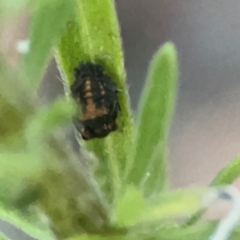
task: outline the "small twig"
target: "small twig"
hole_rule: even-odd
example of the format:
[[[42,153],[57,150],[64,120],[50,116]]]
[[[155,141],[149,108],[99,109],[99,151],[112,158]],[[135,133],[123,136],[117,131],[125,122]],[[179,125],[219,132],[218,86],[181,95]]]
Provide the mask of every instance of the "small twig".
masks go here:
[[[219,192],[218,197],[219,198],[225,200],[231,201],[232,203],[232,207],[230,210],[228,215],[222,220],[220,222],[215,232],[210,236],[209,240],[227,240],[231,234],[233,230],[238,223],[240,219],[240,192],[236,187],[232,186],[228,186]]]

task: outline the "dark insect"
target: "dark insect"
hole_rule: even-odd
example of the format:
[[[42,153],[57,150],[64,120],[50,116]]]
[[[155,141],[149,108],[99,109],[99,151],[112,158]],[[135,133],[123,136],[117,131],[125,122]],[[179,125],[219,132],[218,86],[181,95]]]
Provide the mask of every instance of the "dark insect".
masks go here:
[[[106,74],[104,74],[104,70],[101,65],[90,63],[84,63],[75,69],[75,81],[71,87],[72,97],[77,101],[79,108],[79,115],[75,118],[74,122],[76,129],[81,133],[83,140],[89,140],[93,138],[101,138],[106,137],[109,133],[118,129],[116,122],[117,115],[120,108],[117,99],[117,94],[118,92],[116,86]]]

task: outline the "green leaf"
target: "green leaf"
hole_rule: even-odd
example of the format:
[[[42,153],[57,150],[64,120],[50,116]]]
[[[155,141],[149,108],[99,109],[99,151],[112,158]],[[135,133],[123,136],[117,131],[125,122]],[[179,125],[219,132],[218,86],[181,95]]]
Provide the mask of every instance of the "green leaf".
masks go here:
[[[143,221],[153,221],[161,219],[177,217],[183,217],[188,215],[192,213],[201,208],[202,208],[202,200],[207,190],[205,189],[179,189],[177,190],[169,191],[161,193],[158,198],[156,198],[155,202],[149,206],[148,207],[145,214],[144,215]]]
[[[30,154],[24,151],[18,151],[14,152],[6,150],[0,146],[0,155],[1,163],[0,174],[0,178],[5,178],[6,180],[9,176],[9,180],[13,182],[19,182],[19,181],[17,173],[21,176],[19,178],[23,178],[25,174],[27,176],[36,175],[38,171],[44,167],[40,165],[42,164],[41,160],[40,162],[41,156]],[[13,177],[14,175],[15,179]]]
[[[141,192],[140,192],[135,188],[132,186],[128,186],[130,187],[127,187],[122,197],[117,200],[113,215],[114,215],[114,221],[117,225],[118,226],[127,226],[135,224],[141,218],[144,211],[146,207],[146,203],[142,196]]]
[[[7,238],[3,235],[0,233],[0,240],[7,240]]]
[[[129,239],[124,236],[113,235],[107,236],[90,235],[80,235],[82,236],[78,236],[70,239],[71,240],[120,240],[127,239],[125,240]]]
[[[41,176],[41,181],[39,185],[41,192],[40,198],[38,200],[38,204],[50,220],[52,229],[57,237],[60,239],[66,239],[74,236],[78,234],[85,234],[83,233],[96,234],[107,233],[115,230],[109,225],[109,209],[106,204],[101,192],[100,192],[96,183],[92,180],[91,176],[82,165],[78,159],[72,159],[70,158],[66,159],[58,157],[59,162],[63,163],[60,169],[50,169]]]
[[[129,231],[127,235],[123,236],[95,236],[97,235],[89,236],[80,236],[70,239],[73,240],[111,240],[109,239],[118,240],[140,240],[138,239],[147,240],[203,240],[207,240],[212,234],[215,230],[216,226],[216,222],[201,223],[197,225],[186,228],[181,228],[176,226],[166,226],[159,222],[155,222],[148,225],[138,225],[134,227]],[[229,240],[238,240],[240,236],[240,232],[239,228],[234,230],[233,234],[229,238]]]
[[[189,228],[183,229],[185,228],[179,228],[177,225],[173,226],[166,226],[160,222],[153,222],[153,223],[146,225],[147,224],[142,225],[142,224],[135,226],[132,231],[133,239],[160,240],[158,239],[165,240],[194,240],[209,239],[209,237],[214,230],[215,224],[216,223],[206,224],[205,223],[198,226],[194,226]]]
[[[39,153],[37,148],[29,154],[23,151],[23,153],[15,152],[8,152],[1,154],[0,195],[0,200],[6,205],[23,210],[32,203],[36,203],[51,223],[51,228],[60,239],[74,236],[81,233],[96,233],[108,231],[113,231],[109,224],[108,210],[103,197],[98,188],[97,183],[92,180],[91,173],[86,173],[86,169],[74,155],[64,145],[59,151],[57,143],[49,145],[52,148],[43,147],[44,152]]]
[[[202,223],[188,228],[184,228],[160,229],[157,231],[155,231],[154,237],[151,239],[155,240],[153,239],[160,240],[158,239],[165,240],[193,240],[212,239],[209,237],[211,237],[215,230],[216,226],[216,222],[208,222],[206,223]],[[229,240],[238,240],[240,237],[240,233],[239,229],[235,229],[229,238]]]
[[[116,16],[114,1],[110,0],[82,0],[77,2],[75,20],[68,25],[68,29],[62,38],[56,53],[56,59],[61,72],[62,76],[66,83],[66,90],[69,95],[69,86],[74,82],[74,70],[80,63],[87,62],[97,63],[103,66],[106,72],[117,85],[119,91],[118,98],[121,109],[118,119],[119,130],[111,134],[104,139],[96,139],[81,143],[86,146],[96,154],[100,160],[99,170],[97,174],[100,180],[104,184],[103,188],[110,198],[117,195],[121,187],[121,182],[122,172],[125,166],[127,157],[129,153],[129,147],[131,144],[131,120],[128,102],[128,96],[125,87],[125,75],[118,22]]]
[[[72,101],[68,101],[64,98],[59,98],[54,103],[49,106],[45,107],[41,109],[36,113],[28,120],[26,125],[25,134],[27,141],[29,145],[34,145],[33,149],[39,148],[39,144],[41,146],[46,139],[54,133],[58,127],[65,125],[63,124],[71,123],[72,118],[75,108]]]
[[[240,175],[240,156],[238,156],[227,164],[217,175],[212,181],[211,180],[210,186],[218,186],[230,184],[234,182]],[[183,225],[183,226],[187,226],[195,224],[201,217],[203,215],[204,211],[205,210],[200,210],[195,213],[188,219],[187,219]]]
[[[7,143],[12,143],[17,134],[22,131],[22,129],[25,123],[24,122],[24,113],[27,114],[27,113],[26,109],[22,109],[22,112],[17,106],[13,104],[4,96],[0,93],[0,109],[1,113],[0,118],[0,133],[1,131],[0,140],[1,142],[6,144]]]
[[[19,228],[31,236],[37,239],[48,240],[53,240],[54,238],[49,229],[46,223],[38,221],[35,219],[28,219],[22,215],[21,215],[15,210],[7,208],[4,205],[0,204],[0,218],[10,223]]]
[[[166,181],[166,172],[165,155],[171,118],[174,107],[176,91],[177,77],[177,54],[174,45],[171,43],[166,43],[155,55],[150,65],[147,81],[142,94],[139,106],[139,115],[137,121],[137,126],[135,130],[135,138],[133,146],[131,159],[129,160],[128,175],[127,182],[139,185],[145,180],[145,193],[148,195],[154,192],[159,192],[165,187]]]
[[[32,107],[33,100],[30,94],[23,91],[22,84],[19,80],[18,76],[15,71],[11,68],[11,69],[2,61],[0,56],[0,78],[4,84],[0,84],[0,113],[1,111],[0,118],[0,140],[1,144],[4,144],[9,146],[15,144],[15,141],[20,134],[22,139],[22,131],[23,131],[26,119],[29,115],[29,114],[33,112],[33,105]],[[21,138],[22,145],[24,145],[24,142]]]
[[[30,47],[29,52],[25,55],[23,59],[24,79],[28,79],[30,86],[37,87],[41,76],[45,68],[50,57],[50,51],[52,47],[58,43],[59,39],[62,35],[67,23],[71,19],[74,14],[75,0],[53,0],[49,1],[47,0],[38,1],[36,8],[36,12],[32,15],[30,30]]]
[[[128,186],[122,197],[117,200],[114,208],[113,215],[113,222],[119,227],[133,226],[135,224],[151,222],[162,220],[167,218],[182,217],[187,216],[201,208],[202,208],[202,199],[205,194],[207,190],[205,189],[180,189],[161,193],[154,201],[149,202],[145,201],[143,197],[141,192],[132,186]]]
[[[13,148],[12,150],[1,148],[0,153],[1,164],[0,173],[0,202],[7,206],[17,208],[17,205],[24,205],[23,203],[17,204],[16,203],[21,195],[22,195],[23,191],[28,190],[30,199],[36,195],[36,191],[30,191],[30,184],[32,187],[37,180],[46,165],[42,160],[42,154],[38,155],[38,151],[36,148],[34,153],[30,154],[24,151],[19,151],[13,152]]]
[[[227,164],[217,175],[212,181],[210,184],[210,186],[217,186],[230,184],[240,176],[240,156],[238,156]]]

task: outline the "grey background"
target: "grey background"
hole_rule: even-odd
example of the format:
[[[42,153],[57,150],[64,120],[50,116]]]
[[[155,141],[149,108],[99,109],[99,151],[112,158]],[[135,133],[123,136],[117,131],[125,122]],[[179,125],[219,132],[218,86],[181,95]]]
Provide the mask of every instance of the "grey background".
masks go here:
[[[220,168],[239,153],[240,146],[239,137],[239,128],[240,112],[238,107],[240,98],[239,94],[240,86],[239,82],[240,74],[240,21],[239,17],[240,7],[240,2],[233,0],[228,1],[218,0],[183,0],[179,1],[171,0],[119,0],[117,3],[124,44],[128,80],[132,102],[134,109],[137,104],[144,81],[148,63],[153,53],[161,43],[171,40],[175,43],[179,53],[180,69],[180,75],[179,94],[176,112],[172,128],[169,155],[171,182],[174,187],[193,185],[203,185],[209,182]]]
[[[240,113],[239,106],[240,98],[239,94],[240,88],[239,80],[240,76],[240,2],[236,0],[149,0],[117,0],[117,9],[121,27],[127,74],[127,81],[130,86],[130,94],[133,108],[135,111],[144,82],[148,64],[155,50],[164,42],[170,40],[175,43],[179,54],[180,68],[179,91],[176,111],[170,136],[169,151],[169,168],[171,187],[177,187],[206,185],[224,165],[238,154],[240,149],[240,129],[239,125],[240,119]],[[5,55],[7,61],[14,66],[17,57],[13,46],[17,39],[25,37],[27,19],[24,13],[13,20],[9,20],[5,25],[5,30],[1,32],[0,49]],[[53,100],[57,95],[62,93],[61,83],[56,77],[57,71],[53,62],[49,67],[40,89],[39,94],[43,103]]]

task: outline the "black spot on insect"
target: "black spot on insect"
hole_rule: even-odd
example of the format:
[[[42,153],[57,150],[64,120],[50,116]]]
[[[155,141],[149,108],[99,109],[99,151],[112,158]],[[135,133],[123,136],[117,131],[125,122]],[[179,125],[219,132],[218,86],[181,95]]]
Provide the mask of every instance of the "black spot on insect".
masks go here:
[[[75,81],[71,87],[72,97],[77,101],[79,108],[79,115],[75,117],[74,122],[76,129],[81,133],[83,140],[89,140],[93,138],[101,138],[106,137],[109,133],[118,129],[116,122],[117,115],[120,109],[117,98],[117,88],[115,84],[104,72],[104,70],[101,65],[90,63],[84,63],[75,69]]]

